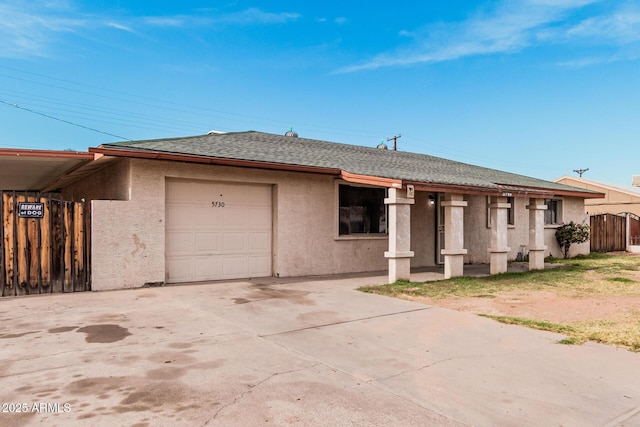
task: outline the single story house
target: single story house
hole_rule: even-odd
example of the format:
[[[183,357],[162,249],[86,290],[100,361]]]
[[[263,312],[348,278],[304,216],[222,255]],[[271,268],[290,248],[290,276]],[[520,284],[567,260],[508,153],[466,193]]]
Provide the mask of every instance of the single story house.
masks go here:
[[[585,199],[585,213],[590,215],[630,213],[640,216],[640,176],[633,176],[632,181],[632,185],[628,186],[610,184],[594,181],[580,177],[568,176],[563,176],[554,180],[554,182],[603,193],[605,197],[597,198],[589,198]]]
[[[462,276],[465,263],[490,263],[492,275],[506,271],[508,261],[528,254],[530,269],[543,269],[545,256],[562,256],[553,234],[559,225],[570,220],[581,223],[588,220],[584,208],[584,198],[603,197],[599,192],[420,154],[300,138],[293,132],[281,135],[251,131],[226,133],[213,132],[199,136],[105,144],[88,150],[93,158],[68,170],[43,186],[49,191],[59,191],[65,199],[84,200],[91,205],[91,281],[93,290],[129,288],[152,284],[273,276],[299,276],[389,270],[389,280],[410,279],[410,268],[443,265],[445,277]],[[571,255],[589,253],[589,243],[571,246]]]

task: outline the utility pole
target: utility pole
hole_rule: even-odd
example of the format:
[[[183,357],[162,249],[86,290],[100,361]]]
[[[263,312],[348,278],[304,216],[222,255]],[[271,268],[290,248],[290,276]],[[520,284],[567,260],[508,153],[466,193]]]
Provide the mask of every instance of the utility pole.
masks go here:
[[[397,151],[397,139],[401,137],[401,133],[390,138],[387,138],[387,142],[393,140],[393,150],[396,151]]]
[[[588,168],[584,169],[581,169],[573,170],[573,172],[576,172],[579,176],[581,178],[583,174],[584,173],[588,171],[590,169]]]

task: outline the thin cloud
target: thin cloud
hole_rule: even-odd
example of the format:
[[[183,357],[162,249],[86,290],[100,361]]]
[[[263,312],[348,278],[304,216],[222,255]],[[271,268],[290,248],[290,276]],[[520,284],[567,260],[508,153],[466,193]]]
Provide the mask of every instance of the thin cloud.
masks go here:
[[[135,31],[129,27],[125,25],[115,22],[107,22],[106,21],[105,26],[110,27],[124,31],[128,32],[135,33]]]
[[[144,25],[166,28],[177,28],[186,26],[192,24],[193,19],[191,17],[183,15],[178,15],[174,16],[150,16],[141,18],[141,23]]]
[[[152,16],[144,17],[142,21],[147,25],[162,27],[204,26],[214,24],[243,25],[257,25],[280,24],[299,19],[301,15],[297,13],[285,12],[273,13],[263,11],[257,8],[250,8],[242,11],[226,14],[217,15],[212,11],[207,10],[208,15],[186,15],[164,16]]]
[[[222,22],[233,24],[247,25],[258,24],[276,24],[285,23],[300,18],[300,14],[287,12],[274,13],[266,12],[256,8],[251,8],[246,10],[231,14],[224,15],[214,20]]]
[[[210,9],[194,15],[157,16],[135,17],[118,19],[82,14],[74,11],[67,1],[47,1],[28,4],[20,3],[0,3],[0,57],[16,57],[47,56],[51,55],[51,46],[55,44],[61,34],[83,32],[80,36],[86,36],[88,32],[94,32],[100,29],[113,29],[139,35],[143,33],[144,29],[152,27],[163,28],[205,27],[214,24],[239,25],[261,25],[282,24],[299,19],[301,14],[289,12],[272,13],[253,8],[233,13],[218,15]]]
[[[616,61],[610,58],[598,57],[587,57],[573,60],[564,61],[556,63],[557,66],[564,68],[581,68],[608,63],[614,62]]]
[[[598,0],[503,0],[494,11],[481,12],[462,22],[431,25],[416,31],[401,30],[399,36],[413,38],[413,44],[390,52],[382,53],[363,63],[344,67],[334,73],[347,73],[392,66],[406,66],[423,63],[432,63],[453,60],[471,56],[516,52],[539,42],[543,33],[548,27],[561,23],[574,11],[589,4],[598,2]]]
[[[609,56],[604,56],[596,57],[598,56],[580,58],[559,62],[554,65],[564,68],[575,68],[573,69],[589,67],[597,65],[608,64],[625,61],[632,61],[637,60],[640,56],[636,53],[630,53],[626,54],[617,54]]]
[[[567,31],[567,36],[572,37],[588,37],[614,39],[626,43],[634,42],[640,40],[640,10],[621,10],[609,16],[588,18],[574,26]]]
[[[87,27],[88,23],[85,19],[61,18],[54,14],[45,16],[20,10],[8,4],[0,4],[0,57],[47,56],[47,50],[53,34],[74,32],[81,28]]]

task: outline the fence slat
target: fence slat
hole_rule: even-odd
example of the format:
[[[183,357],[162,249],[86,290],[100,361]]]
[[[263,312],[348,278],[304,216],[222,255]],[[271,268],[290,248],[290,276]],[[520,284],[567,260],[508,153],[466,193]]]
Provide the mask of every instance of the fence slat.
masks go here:
[[[50,247],[50,241],[51,237],[50,232],[50,197],[41,197],[39,202],[44,204],[44,212],[42,220],[40,222],[40,284],[41,292],[51,292],[50,258],[51,254]]]
[[[0,193],[0,217],[2,217],[2,224],[0,227],[0,296],[6,296],[8,291],[7,286],[6,273],[5,262],[6,264],[5,255],[5,250],[6,246],[5,237],[5,230],[6,218],[4,213],[5,211],[5,195]]]
[[[83,280],[84,264],[84,255],[85,251],[84,240],[84,209],[82,204],[76,204],[74,211],[74,226],[75,230],[74,235],[74,273],[73,271],[75,286],[74,290],[81,291],[85,290],[85,281]]]
[[[3,194],[3,213],[5,244],[5,255],[4,259],[5,273],[5,286],[10,289],[10,292],[5,293],[4,295],[15,295],[15,229],[14,206],[14,195],[10,194]]]
[[[23,218],[16,218],[17,230],[17,234],[16,238],[17,244],[16,250],[17,268],[17,272],[16,295],[24,295],[28,293],[28,274],[29,270],[27,246],[28,244],[28,228],[27,219]],[[16,205],[27,201],[26,195],[20,195],[16,197]]]
[[[28,272],[27,277],[27,294],[39,294],[40,290],[38,286],[39,278],[39,245],[38,230],[40,219],[26,219],[27,233],[27,249],[26,253],[27,257]],[[27,196],[27,202],[37,202],[39,198],[32,196]]]

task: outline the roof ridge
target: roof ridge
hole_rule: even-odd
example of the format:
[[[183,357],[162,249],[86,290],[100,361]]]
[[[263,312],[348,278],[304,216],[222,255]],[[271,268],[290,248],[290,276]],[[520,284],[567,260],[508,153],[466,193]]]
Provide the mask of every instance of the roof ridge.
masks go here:
[[[169,153],[213,159],[225,159],[286,166],[294,165],[308,167],[337,169],[354,174],[420,183],[453,185],[498,190],[499,184],[562,191],[571,191],[583,194],[595,192],[524,175],[439,157],[428,154],[405,151],[382,150],[375,147],[342,143],[302,137],[294,138],[285,135],[249,130],[249,131],[208,134],[176,138],[168,138],[104,144],[101,148],[139,150],[161,153]]]

